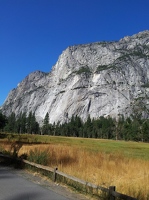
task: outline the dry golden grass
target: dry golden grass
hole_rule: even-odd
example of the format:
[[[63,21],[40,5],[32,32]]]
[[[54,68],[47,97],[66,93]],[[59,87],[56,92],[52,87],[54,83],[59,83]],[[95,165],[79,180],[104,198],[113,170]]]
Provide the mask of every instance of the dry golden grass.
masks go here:
[[[25,153],[29,154],[29,151],[32,149],[38,148],[42,151],[50,151],[48,165],[52,167],[58,167],[59,170],[71,175],[75,176],[79,178],[93,183],[98,185],[107,187],[115,185],[118,192],[126,194],[135,197],[139,199],[145,200],[149,199],[149,160],[142,160],[138,158],[130,158],[125,156],[121,153],[108,153],[96,151],[90,151],[85,148],[79,147],[74,145],[74,146],[59,144],[42,144],[38,145],[23,145],[19,151],[19,155]],[[5,149],[10,150],[10,146],[5,144]]]
[[[50,151],[49,162],[49,166],[53,167],[57,166],[59,170],[71,175],[75,176],[90,182],[107,187],[111,185],[115,185],[118,191],[125,194],[132,196],[139,197],[139,195],[143,199],[147,199],[147,195],[149,195],[149,161],[142,160],[138,159],[127,158],[120,154],[107,154],[103,152],[91,152],[81,148],[68,146],[60,145],[43,145],[23,146],[20,153],[29,153],[29,149],[38,148],[43,151],[47,149]]]

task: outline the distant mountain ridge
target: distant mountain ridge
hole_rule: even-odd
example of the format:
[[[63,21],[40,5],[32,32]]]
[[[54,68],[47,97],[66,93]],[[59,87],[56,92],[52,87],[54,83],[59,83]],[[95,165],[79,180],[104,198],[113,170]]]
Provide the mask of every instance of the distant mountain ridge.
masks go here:
[[[20,82],[16,88],[11,91],[1,108],[2,112],[6,115],[10,115],[12,111],[17,115],[21,112],[29,113],[30,111],[34,112],[38,122],[42,122],[42,121],[48,111],[50,123],[65,122],[69,121],[72,115],[78,115],[85,121],[90,114],[90,118],[97,118],[101,116],[110,116],[117,119],[121,114],[125,117],[132,115],[140,115],[144,118],[149,117],[149,31],[144,31],[132,36],[128,36],[116,42],[99,42],[68,47],[60,56],[57,62],[50,73],[45,73],[40,71],[36,71],[28,75],[24,80]]]

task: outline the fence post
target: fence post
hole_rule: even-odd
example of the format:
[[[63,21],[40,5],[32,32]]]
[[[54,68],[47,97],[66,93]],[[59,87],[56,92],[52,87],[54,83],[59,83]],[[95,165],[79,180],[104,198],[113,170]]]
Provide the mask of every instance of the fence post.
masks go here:
[[[53,176],[53,182],[56,182],[56,171],[58,170],[57,166],[55,169],[54,167]]]
[[[110,186],[109,189],[109,200],[115,200],[115,196],[112,195],[112,191],[115,191],[116,189],[116,187],[114,186]]]

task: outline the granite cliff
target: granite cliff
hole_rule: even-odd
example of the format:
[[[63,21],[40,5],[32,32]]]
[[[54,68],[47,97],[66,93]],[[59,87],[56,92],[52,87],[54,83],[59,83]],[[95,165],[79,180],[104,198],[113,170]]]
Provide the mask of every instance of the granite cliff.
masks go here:
[[[8,115],[13,111],[17,115],[21,112],[35,112],[38,121],[41,123],[47,112],[49,113],[50,123],[65,122],[69,120],[73,114],[79,116],[85,121],[87,118],[89,114],[91,118],[97,118],[100,116],[110,116],[117,118],[121,115],[127,117],[131,115],[140,115],[145,118],[149,116],[149,31],[144,31],[132,36],[128,36],[118,41],[108,42],[99,42],[88,44],[72,46],[63,51],[55,65],[52,69],[50,73],[45,73],[40,71],[36,71],[28,75],[23,81],[19,83],[17,87],[10,92],[1,109],[4,114]]]

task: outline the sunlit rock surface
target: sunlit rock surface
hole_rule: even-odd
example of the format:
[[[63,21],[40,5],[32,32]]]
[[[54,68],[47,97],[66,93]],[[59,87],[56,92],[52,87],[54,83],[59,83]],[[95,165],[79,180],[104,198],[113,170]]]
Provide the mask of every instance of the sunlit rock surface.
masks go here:
[[[17,87],[10,92],[2,107],[2,112],[7,115],[14,111],[17,115],[21,112],[26,112],[27,114],[31,111],[36,113],[37,120],[41,123],[47,112],[49,113],[50,123],[64,122],[69,121],[72,115],[78,115],[85,121],[90,114],[90,118],[97,118],[101,116],[111,116],[117,119],[121,114],[125,117],[132,115],[137,115],[141,114],[145,118],[149,116],[149,31],[144,31],[129,37],[125,37],[119,41],[109,42],[100,42],[82,45],[68,47],[60,56],[56,64],[52,69],[50,73],[45,73],[40,71],[36,71],[28,75],[23,81],[19,83]]]

